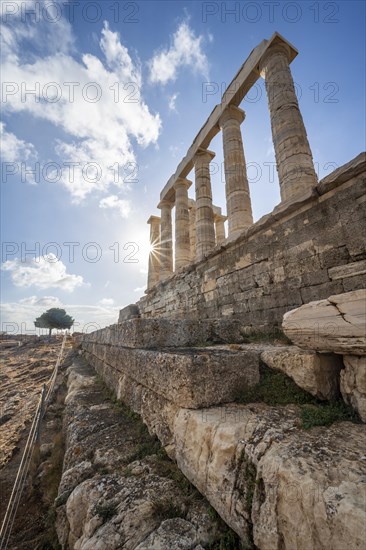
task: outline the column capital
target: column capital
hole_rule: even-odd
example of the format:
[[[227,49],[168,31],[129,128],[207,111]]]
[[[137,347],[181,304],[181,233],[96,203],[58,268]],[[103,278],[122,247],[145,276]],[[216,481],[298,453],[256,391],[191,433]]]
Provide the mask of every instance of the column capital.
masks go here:
[[[217,222],[224,222],[228,219],[227,216],[226,216],[222,214],[214,213],[214,221]]]
[[[195,166],[197,162],[205,162],[208,164],[216,155],[213,151],[207,150],[209,149],[198,148],[198,149],[193,158],[193,162]]]
[[[174,202],[170,200],[166,199],[161,199],[157,207],[160,209],[164,208],[168,208],[172,209],[174,205]]]
[[[174,188],[177,189],[177,187],[182,186],[186,187],[187,189],[192,185],[192,181],[182,177],[178,177],[175,182],[174,184]]]
[[[147,221],[147,224],[151,225],[155,223],[157,224],[161,224],[160,223],[161,218],[159,216],[151,215]]]
[[[230,106],[226,107],[221,115],[219,120],[219,124],[220,128],[229,120],[237,120],[240,124],[244,121],[246,114],[245,116],[245,111],[233,105],[228,105]]]
[[[286,43],[280,42],[282,43],[275,43],[268,48],[261,59],[258,66],[261,77],[265,79],[265,66],[269,58],[273,55],[281,54],[286,56],[285,57],[290,64],[291,58],[292,60],[290,47]]]

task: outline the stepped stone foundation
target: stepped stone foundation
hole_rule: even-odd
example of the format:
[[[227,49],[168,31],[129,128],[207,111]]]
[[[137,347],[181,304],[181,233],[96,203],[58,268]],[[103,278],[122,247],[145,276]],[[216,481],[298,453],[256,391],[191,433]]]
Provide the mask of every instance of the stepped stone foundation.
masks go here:
[[[366,218],[366,154],[362,154],[320,182],[312,192],[290,205],[281,205],[242,232],[235,240],[222,243],[215,248],[200,261],[191,263],[176,274],[154,286],[138,303],[141,317],[147,318],[151,317],[211,319],[237,318],[247,327],[272,327],[281,325],[284,313],[311,301],[325,299],[332,295],[364,288],[366,268],[366,237],[363,223]]]
[[[364,423],[338,422],[326,427],[322,414],[331,399],[338,415],[345,415],[342,399],[356,410],[361,420],[366,422],[365,307],[366,244],[364,225],[366,217],[366,153],[362,153],[318,183],[303,119],[294,89],[290,66],[298,51],[277,32],[253,50],[194,139],[192,145],[161,192],[159,206],[162,215],[149,217],[152,250],[149,263],[148,288],[142,300],[121,310],[118,324],[76,338],[81,352],[119,398],[140,415],[151,433],[156,434],[173,460],[249,548],[264,550],[362,550],[366,536],[366,456]],[[282,202],[270,213],[253,223],[244,149],[240,126],[246,115],[238,106],[260,75],[265,78],[274,147]],[[268,369],[282,372],[312,396],[313,428],[305,430],[300,405],[282,406],[254,402],[239,405],[237,397],[242,392],[250,393]],[[216,154],[207,148],[216,134],[222,130],[223,141],[227,218],[213,202],[209,165]],[[275,335],[281,328],[296,345],[279,345]],[[194,171],[195,201],[188,196],[189,174]],[[175,234],[173,238],[172,217],[175,208]],[[272,344],[262,337],[272,333]],[[228,220],[228,237],[224,232]]]

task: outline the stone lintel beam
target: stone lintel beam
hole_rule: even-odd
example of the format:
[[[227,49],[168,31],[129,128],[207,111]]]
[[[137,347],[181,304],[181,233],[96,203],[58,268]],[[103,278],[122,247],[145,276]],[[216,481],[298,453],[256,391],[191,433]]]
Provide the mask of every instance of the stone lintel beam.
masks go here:
[[[191,259],[190,228],[189,211],[188,189],[191,185],[192,181],[184,178],[178,178],[175,183],[175,271],[188,264]]]
[[[298,52],[295,47],[276,31],[269,40],[263,40],[259,45],[254,48],[229,85],[223,95],[222,102],[218,105],[216,105],[194,139],[187,153],[178,166],[175,173],[171,176],[160,195],[161,199],[166,198],[170,200],[174,200],[174,186],[175,180],[179,177],[187,177],[194,166],[193,160],[195,155],[199,148],[206,149],[210,144],[212,140],[220,131],[219,120],[226,107],[230,105],[239,106],[242,100],[251,88],[260,77],[259,65],[262,57],[271,45],[284,44],[289,48],[290,56],[290,63],[297,56]]]

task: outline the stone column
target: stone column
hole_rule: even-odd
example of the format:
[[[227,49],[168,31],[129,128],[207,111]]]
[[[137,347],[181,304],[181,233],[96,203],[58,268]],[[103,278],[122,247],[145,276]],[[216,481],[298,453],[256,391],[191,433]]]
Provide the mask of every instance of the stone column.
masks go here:
[[[214,216],[215,227],[216,241],[216,245],[220,244],[225,241],[225,229],[224,222],[226,221],[227,217],[217,212]]]
[[[214,218],[213,212],[211,182],[209,167],[210,161],[214,158],[215,154],[207,150],[199,149],[193,160],[195,171],[196,212],[196,258],[199,260],[215,246],[215,241]]]
[[[190,198],[188,202],[189,206],[189,217],[190,239],[190,261],[194,261],[196,256],[196,205],[194,200]]]
[[[310,191],[317,183],[317,177],[315,172],[311,150],[308,141],[305,127],[296,96],[294,85],[289,65],[290,51],[286,44],[275,44],[268,49],[260,63],[261,74],[265,81],[269,107],[273,140],[282,201],[290,201]]]
[[[163,280],[169,277],[173,274],[173,262],[172,239],[172,219],[171,212],[173,205],[173,203],[167,200],[161,200],[158,206],[161,210],[161,229],[160,233],[161,237],[160,252],[161,259],[160,260],[161,267],[160,268],[160,280]]]
[[[229,236],[236,235],[252,224],[253,221],[250,194],[247,176],[246,165],[240,126],[245,117],[244,111],[232,105],[226,108],[220,118],[219,122],[223,135],[224,164],[225,170],[225,188],[226,194]]]
[[[148,275],[148,284],[147,286],[148,290],[158,283],[160,278],[160,217],[155,216],[151,216],[147,222],[150,226],[150,244],[151,248],[149,256]]]
[[[178,178],[174,185],[175,191],[175,271],[189,263],[190,259],[190,245],[189,222],[188,195],[188,189],[192,183],[192,182],[184,178]]]

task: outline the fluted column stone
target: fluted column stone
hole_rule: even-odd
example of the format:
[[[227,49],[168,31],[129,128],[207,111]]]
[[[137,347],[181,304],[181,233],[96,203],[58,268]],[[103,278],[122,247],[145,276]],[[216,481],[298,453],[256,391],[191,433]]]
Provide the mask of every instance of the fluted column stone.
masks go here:
[[[286,44],[273,44],[264,55],[260,64],[260,70],[265,82],[271,121],[272,134],[276,160],[282,202],[289,201],[304,194],[317,185],[317,178],[305,127],[296,95],[293,79],[289,65],[290,51]]]
[[[189,220],[190,242],[190,261],[194,261],[196,256],[196,205],[194,199],[189,199],[188,203],[189,205]]]
[[[189,263],[191,254],[190,251],[190,238],[189,217],[188,194],[188,189],[192,183],[192,182],[184,178],[178,178],[174,185],[175,191],[175,268],[176,272],[180,268],[187,265]]]
[[[251,203],[249,187],[247,175],[245,158],[240,126],[245,118],[245,114],[243,110],[231,105],[225,109],[219,120],[220,127],[222,131],[224,156],[225,182],[229,236],[235,236],[253,223]]]
[[[227,217],[217,212],[214,216],[215,229],[216,239],[216,245],[220,244],[225,241],[225,226],[224,224],[227,219]]]
[[[173,202],[163,199],[158,206],[161,210],[161,229],[160,234],[161,238],[160,251],[161,260],[160,273],[160,280],[164,280],[173,274],[173,261],[172,238],[172,218],[171,211],[173,206]]]
[[[148,284],[147,286],[148,290],[158,283],[160,278],[160,217],[156,216],[151,216],[147,222],[150,226],[150,248],[148,271]]]
[[[203,149],[199,149],[193,160],[195,171],[196,212],[196,258],[199,260],[207,253],[214,248],[215,244],[214,216],[213,212],[212,195],[210,172],[209,166],[210,162],[214,157],[215,153]]]

